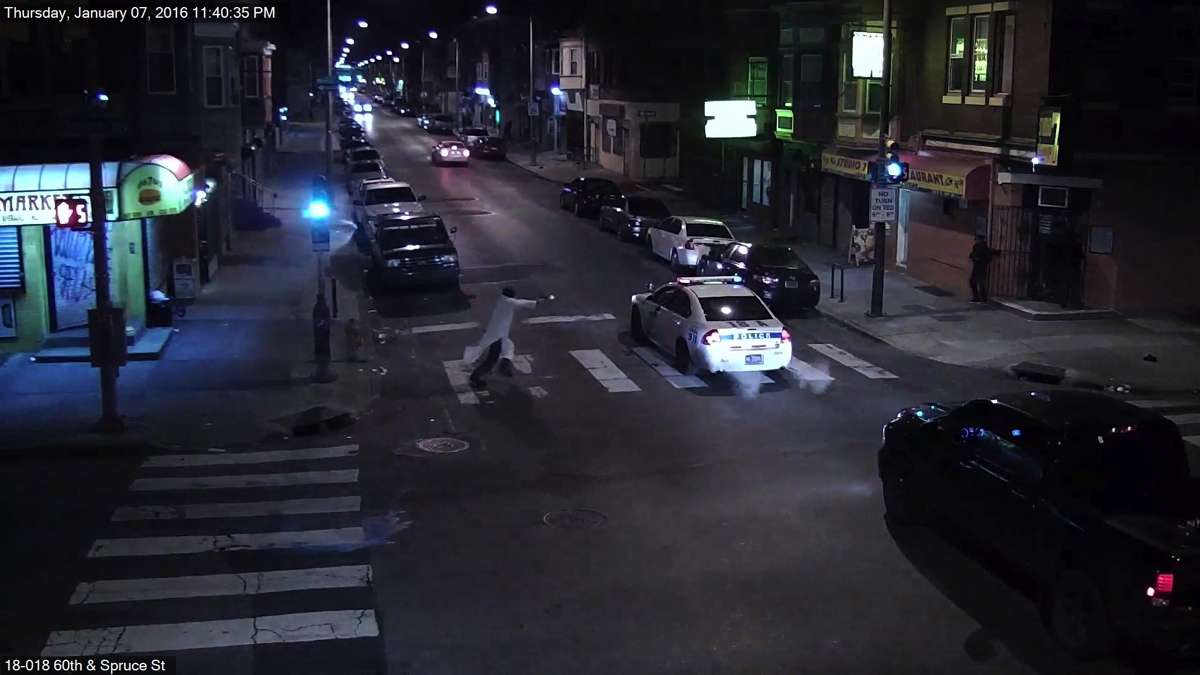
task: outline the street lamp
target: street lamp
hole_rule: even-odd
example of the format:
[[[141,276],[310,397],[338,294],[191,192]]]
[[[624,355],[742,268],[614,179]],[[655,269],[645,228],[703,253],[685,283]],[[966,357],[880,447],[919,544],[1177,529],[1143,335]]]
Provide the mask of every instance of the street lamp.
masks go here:
[[[393,51],[389,49],[390,50],[386,50],[385,54],[388,56],[392,56],[393,55]]]
[[[396,56],[393,56],[392,59],[393,63],[399,63],[400,61],[400,57]]]
[[[346,39],[345,37],[345,44],[349,45],[353,45],[355,44],[355,40],[351,37],[347,37]]]
[[[402,41],[400,44],[401,49],[407,50],[410,49],[410,43],[406,41]]]
[[[490,15],[495,15],[499,12],[497,6],[493,4],[490,4],[485,7],[485,12]]]
[[[532,108],[535,102],[534,95],[534,45],[533,16],[531,12],[529,16],[529,78],[528,105]],[[539,139],[536,137],[534,129],[535,124],[534,115],[530,114],[530,136],[532,143],[532,149],[531,164],[537,164],[538,143]],[[498,14],[498,7],[494,4],[487,4],[484,9],[488,15],[494,15]]]
[[[361,19],[357,21],[357,24],[359,28],[368,28],[368,23],[365,19]]]
[[[430,29],[427,33],[427,34],[430,39],[438,39],[438,34],[436,30]]]

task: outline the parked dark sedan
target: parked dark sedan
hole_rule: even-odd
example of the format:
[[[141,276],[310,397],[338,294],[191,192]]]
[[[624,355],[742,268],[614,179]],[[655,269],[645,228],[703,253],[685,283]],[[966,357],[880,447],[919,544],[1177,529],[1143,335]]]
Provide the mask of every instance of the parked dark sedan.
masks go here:
[[[370,241],[373,270],[380,280],[389,285],[412,284],[458,284],[460,271],[458,255],[450,235],[456,232],[456,228],[447,229],[438,215],[395,215],[379,220]]]
[[[590,178],[580,177],[564,185],[560,194],[560,208],[572,210],[578,216],[596,215],[604,205],[618,205],[624,203],[624,197],[617,185],[611,180],[600,178]]]
[[[490,159],[504,159],[506,156],[506,144],[502,138],[494,136],[490,136],[480,139],[474,144],[469,146],[474,156]]]
[[[666,206],[659,199],[635,196],[626,199],[620,204],[606,204],[600,208],[599,227],[603,230],[615,232],[621,240],[640,240],[653,227],[663,219],[671,215]]]
[[[1117,641],[1195,657],[1200,643],[1200,481],[1192,477],[1184,444],[1176,424],[1158,414],[1096,392],[1053,390],[1004,394],[963,403],[930,403],[904,409],[884,427],[878,466],[888,518],[894,522],[942,521],[983,546],[994,550],[1006,564],[1027,574],[1039,589],[1044,618],[1053,636],[1080,658],[1101,656]]]
[[[701,258],[697,266],[697,275],[739,275],[745,285],[753,290],[772,308],[785,309],[811,309],[819,303],[822,286],[817,276],[789,246],[776,244],[752,244],[738,242],[718,249],[712,249]]]
[[[451,135],[454,131],[454,116],[447,114],[436,114],[431,116],[426,126],[427,133],[438,135]]]

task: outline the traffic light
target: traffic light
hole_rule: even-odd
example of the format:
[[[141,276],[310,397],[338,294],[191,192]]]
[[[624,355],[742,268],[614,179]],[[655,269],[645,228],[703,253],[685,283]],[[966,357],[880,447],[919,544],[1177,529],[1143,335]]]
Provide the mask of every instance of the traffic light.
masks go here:
[[[309,219],[324,219],[329,217],[331,212],[331,200],[328,182],[325,176],[319,175],[314,178],[312,185],[310,200],[307,206],[304,210],[304,216]]]
[[[907,181],[909,176],[909,167],[908,163],[901,161],[898,153],[895,148],[895,141],[888,141],[883,158],[875,164],[875,183],[887,185],[903,183]]]

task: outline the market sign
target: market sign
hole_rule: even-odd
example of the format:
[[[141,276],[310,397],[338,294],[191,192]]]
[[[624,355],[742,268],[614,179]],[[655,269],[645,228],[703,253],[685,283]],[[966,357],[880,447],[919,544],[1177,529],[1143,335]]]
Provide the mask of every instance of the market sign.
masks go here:
[[[181,213],[193,203],[194,176],[189,168],[180,160],[167,156],[149,158],[120,178],[120,220],[132,220]]]
[[[841,175],[860,180],[867,180],[869,169],[870,160],[844,156],[829,152],[823,152],[821,156],[822,162],[822,171]]]
[[[706,101],[704,105],[704,114],[707,119],[705,123],[705,138],[735,138],[756,137],[758,132],[756,118],[757,108],[754,100],[722,100],[720,101]]]
[[[85,202],[87,212],[91,213],[90,195],[74,192],[52,191],[29,191],[0,193],[0,226],[43,225],[56,223],[56,200],[67,198],[80,199]],[[104,192],[106,209],[105,220],[110,221],[117,220],[116,192],[115,188],[106,188]]]
[[[910,165],[907,186],[915,187],[958,197],[965,197],[965,176],[943,173],[915,167]]]

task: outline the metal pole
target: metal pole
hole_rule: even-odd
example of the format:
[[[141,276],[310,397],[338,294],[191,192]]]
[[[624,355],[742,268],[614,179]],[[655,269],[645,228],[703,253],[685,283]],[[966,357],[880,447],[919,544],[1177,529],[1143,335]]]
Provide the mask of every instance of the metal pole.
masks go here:
[[[892,0],[883,0],[883,71],[881,77],[878,156],[876,167],[881,166],[885,155],[887,136],[890,120],[890,87],[892,44],[891,30],[892,24]],[[873,317],[880,317],[884,315],[883,305],[884,279],[886,260],[886,223],[877,221],[874,225],[875,237],[874,264],[870,310],[867,315]]]
[[[97,321],[105,328],[113,326],[104,340],[94,333],[89,335],[94,362],[99,363],[101,390],[101,416],[96,425],[98,432],[118,433],[124,430],[124,423],[118,412],[118,396],[116,384],[119,376],[119,366],[114,339],[125,340],[123,313],[114,309],[111,297],[105,199],[103,181],[103,150],[100,125],[104,123],[100,115],[93,115],[91,106],[99,104],[98,47],[94,37],[88,37],[87,75],[89,100],[85,105],[85,113],[94,118],[89,121],[90,214],[92,233]],[[96,354],[98,348],[105,353]]]
[[[331,174],[332,148],[332,129],[331,125],[333,110],[331,91],[326,90],[324,94],[326,102],[324,175],[328,178]],[[333,73],[332,42],[331,9],[331,0],[326,0],[327,45],[326,76],[332,81]]]
[[[533,17],[531,13],[529,20],[529,94],[528,103],[529,111],[532,112],[534,103],[534,53],[533,30]],[[535,128],[537,118],[531,114],[529,116],[530,134],[532,146],[531,164],[537,164],[539,139],[536,133]]]

